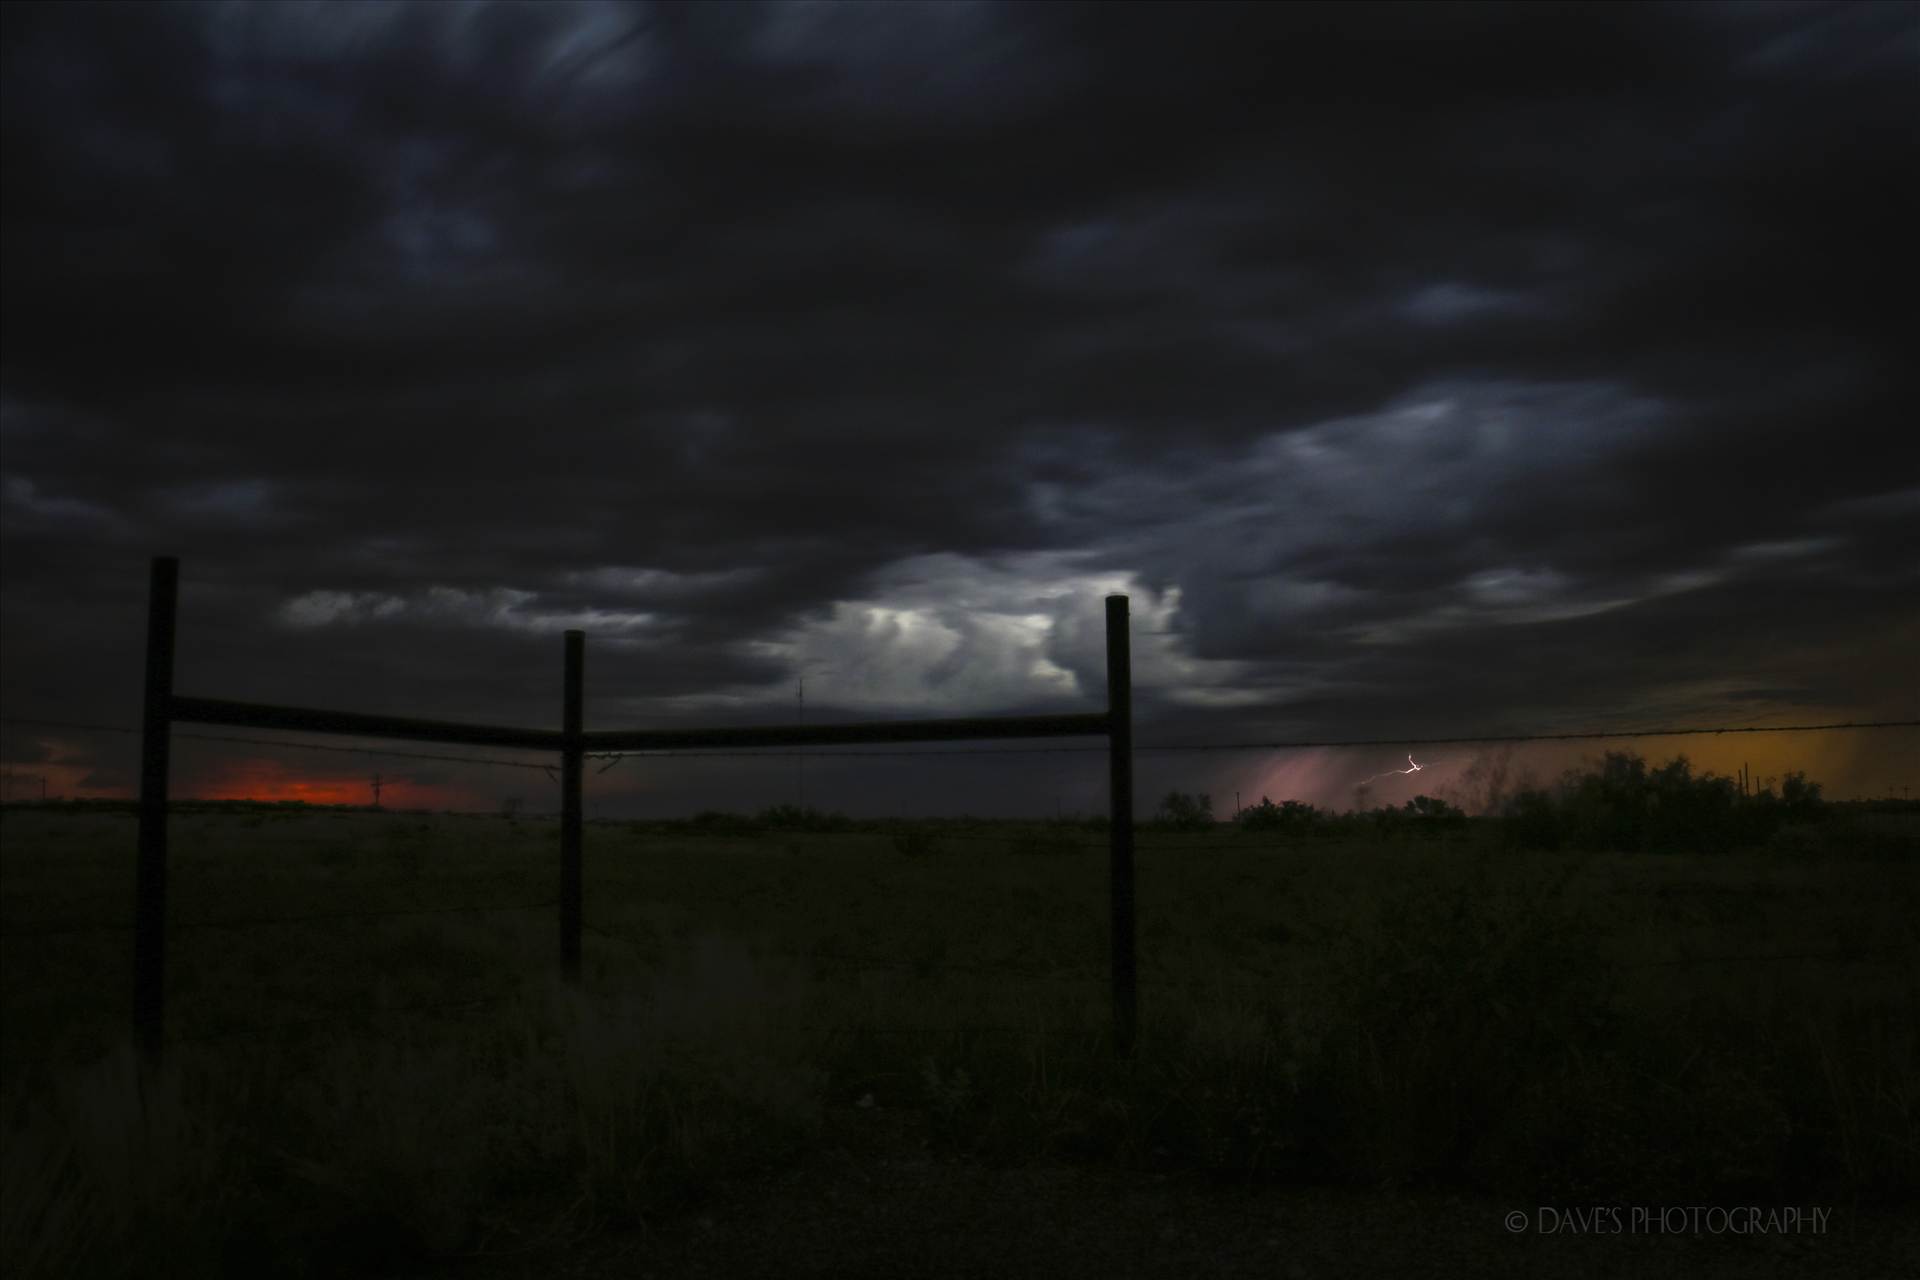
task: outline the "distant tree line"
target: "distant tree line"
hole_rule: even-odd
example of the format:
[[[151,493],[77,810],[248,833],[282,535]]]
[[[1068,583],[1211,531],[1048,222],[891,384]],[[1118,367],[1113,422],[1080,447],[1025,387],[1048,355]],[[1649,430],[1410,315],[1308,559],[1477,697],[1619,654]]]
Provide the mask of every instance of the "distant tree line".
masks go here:
[[[1102,831],[1108,826],[1104,815],[1076,815],[1046,819],[1011,819],[961,815],[905,817],[855,817],[842,812],[782,803],[750,812],[740,812],[706,809],[684,819],[620,820],[637,829],[658,829],[664,832],[685,828],[707,833],[751,835],[781,833],[846,834],[850,833],[887,834],[905,826],[953,832],[999,832],[1013,827]]]
[[[1608,752],[1597,767],[1568,771],[1554,786],[1519,790],[1504,805],[1501,816],[1509,844],[1532,849],[1576,848],[1627,851],[1711,851],[1766,842],[1787,825],[1820,822],[1830,816],[1819,785],[1798,771],[1786,774],[1777,795],[1769,785],[1743,797],[1735,780],[1710,773],[1696,775],[1684,755],[1654,768],[1634,753]]]
[[[857,831],[871,825],[836,811],[825,811],[809,806],[782,804],[764,808],[753,814],[738,814],[714,810],[705,810],[695,814],[690,822],[697,829],[734,833],[787,832],[831,833]]]
[[[1338,813],[1290,799],[1277,805],[1268,797],[1234,815],[1233,828],[1243,832],[1337,838],[1357,836],[1379,837],[1416,836],[1435,838],[1467,829],[1468,821],[1465,811],[1440,799],[1420,794],[1399,807],[1389,806],[1360,812]],[[1187,794],[1174,789],[1165,796],[1148,826],[1169,831],[1204,831],[1216,827],[1210,794]]]
[[[1507,845],[1528,849],[1586,849],[1628,851],[1714,851],[1766,843],[1785,827],[1823,822],[1832,815],[1819,786],[1797,771],[1786,774],[1776,792],[1770,785],[1744,795],[1735,780],[1710,773],[1696,774],[1684,755],[1654,767],[1633,753],[1610,752],[1596,765],[1570,770],[1552,785],[1524,787],[1505,798],[1488,818],[1475,820],[1446,800],[1420,794],[1402,805],[1340,813],[1290,799],[1277,804],[1267,797],[1234,815],[1232,828],[1246,833],[1306,837],[1441,838],[1467,831],[1473,823],[1497,832]],[[1169,831],[1216,830],[1210,795],[1169,791],[1146,826]]]

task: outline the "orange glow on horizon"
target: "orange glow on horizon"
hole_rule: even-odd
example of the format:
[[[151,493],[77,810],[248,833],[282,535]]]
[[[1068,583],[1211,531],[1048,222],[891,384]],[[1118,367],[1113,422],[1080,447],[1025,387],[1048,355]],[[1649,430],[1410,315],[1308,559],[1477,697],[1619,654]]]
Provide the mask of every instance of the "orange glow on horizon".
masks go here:
[[[82,795],[118,798],[110,789],[86,788],[81,784],[93,771],[90,765],[59,760],[7,765],[3,766],[9,776],[0,792],[0,799],[16,802],[38,801],[44,795],[48,799],[77,797]]]
[[[1909,729],[1811,732],[1771,732],[1505,744],[1441,745],[1413,749],[1421,771],[1407,774],[1404,750],[1397,757],[1392,749],[1314,749],[1285,753],[1228,774],[1215,784],[1216,813],[1231,813],[1234,788],[1245,806],[1257,804],[1263,795],[1278,803],[1291,798],[1334,810],[1402,804],[1417,794],[1432,795],[1483,813],[1488,800],[1528,786],[1552,786],[1567,772],[1594,768],[1609,751],[1637,755],[1652,769],[1684,755],[1696,776],[1710,774],[1737,779],[1744,763],[1756,790],[1770,788],[1777,794],[1786,774],[1797,771],[1821,786],[1828,800],[1899,796],[1902,784],[1920,775],[1920,735]],[[1228,788],[1226,807],[1219,806],[1221,782]],[[1357,788],[1371,776],[1363,796]]]
[[[233,762],[200,781],[180,784],[174,791],[179,798],[210,800],[296,801],[316,805],[370,805],[375,801],[370,780],[371,772],[317,774],[264,759]],[[477,811],[491,807],[468,790],[445,785],[416,783],[390,777],[383,786],[380,802],[384,808]]]

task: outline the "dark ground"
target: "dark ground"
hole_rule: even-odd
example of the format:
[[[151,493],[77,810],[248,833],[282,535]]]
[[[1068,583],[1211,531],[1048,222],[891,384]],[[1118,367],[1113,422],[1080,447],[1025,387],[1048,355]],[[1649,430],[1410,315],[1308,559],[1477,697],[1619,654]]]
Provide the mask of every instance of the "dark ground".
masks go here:
[[[832,1277],[836,1280],[1119,1277],[1164,1280],[1216,1277],[1309,1280],[1337,1277],[1564,1277],[1573,1280],[1676,1276],[1712,1280],[1767,1280],[1772,1277],[1864,1277],[1909,1280],[1920,1257],[1920,1213],[1832,1205],[1824,1234],[1767,1235],[1541,1232],[1541,1206],[1446,1194],[1275,1186],[1223,1186],[1178,1176],[1054,1165],[1005,1170],[850,1143],[768,1180],[719,1192],[710,1202],[640,1231],[599,1233],[584,1241],[494,1242],[486,1254],[404,1274],[419,1280],[506,1280],[519,1277],[638,1278]],[[1528,1217],[1525,1231],[1510,1232],[1504,1219],[1517,1209]]]

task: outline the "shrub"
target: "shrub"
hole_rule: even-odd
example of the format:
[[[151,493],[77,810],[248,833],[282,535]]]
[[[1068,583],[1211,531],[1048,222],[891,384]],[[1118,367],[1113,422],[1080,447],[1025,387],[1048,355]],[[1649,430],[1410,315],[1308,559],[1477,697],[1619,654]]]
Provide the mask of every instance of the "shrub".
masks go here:
[[[1173,789],[1162,800],[1154,820],[1158,824],[1178,830],[1204,830],[1214,825],[1210,794],[1191,795]]]
[[[1288,800],[1277,806],[1264,795],[1259,805],[1242,810],[1237,819],[1242,829],[1248,831],[1305,832],[1320,824],[1324,816],[1312,806],[1296,800]]]
[[[1788,774],[1779,797],[1769,788],[1744,798],[1731,779],[1709,774],[1696,775],[1684,755],[1651,770],[1637,754],[1609,752],[1595,768],[1568,772],[1554,788],[1518,792],[1506,805],[1502,814],[1508,842],[1526,848],[1572,848],[1632,851],[1703,851],[1766,843],[1785,824],[1823,820],[1827,814],[1818,783],[1808,783],[1802,773]]]
[[[1503,814],[1504,832],[1509,842],[1523,848],[1557,851],[1567,840],[1560,809],[1552,795],[1542,790],[1529,788],[1516,793],[1507,803]]]
[[[807,806],[779,805],[761,810],[754,821],[762,828],[776,831],[836,832],[852,830],[856,824],[846,814],[835,812],[825,812]]]
[[[1467,816],[1464,811],[1440,799],[1419,794],[1397,811],[1406,825],[1406,829],[1419,834],[1429,840],[1466,830]]]
[[[694,815],[689,821],[690,826],[697,831],[709,834],[750,834],[758,831],[758,824],[753,818],[717,810],[702,810]]]

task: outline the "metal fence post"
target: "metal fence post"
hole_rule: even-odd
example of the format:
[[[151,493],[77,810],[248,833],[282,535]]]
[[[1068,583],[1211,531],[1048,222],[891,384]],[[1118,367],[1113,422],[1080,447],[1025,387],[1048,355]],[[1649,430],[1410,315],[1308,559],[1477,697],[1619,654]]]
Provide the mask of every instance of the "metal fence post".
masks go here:
[[[1133,792],[1129,602],[1124,594],[1106,596],[1106,630],[1110,770],[1110,857],[1112,988],[1115,1048],[1123,1056],[1132,1053],[1137,1023],[1133,814]]]
[[[151,560],[143,717],[141,780],[136,881],[134,948],[133,1020],[137,1046],[148,1065],[157,1064],[161,1053],[164,1010],[165,923],[168,846],[167,820],[171,707],[175,645],[178,561],[175,557],[156,557]]]
[[[570,630],[564,633],[563,750],[562,785],[560,918],[561,967],[565,982],[578,983],[581,968],[582,882],[583,653],[584,631]]]

